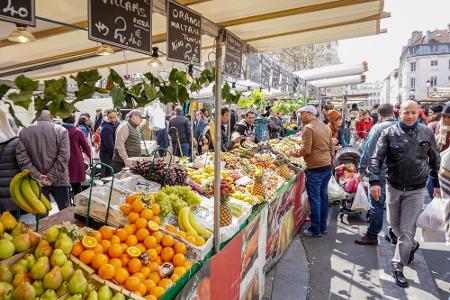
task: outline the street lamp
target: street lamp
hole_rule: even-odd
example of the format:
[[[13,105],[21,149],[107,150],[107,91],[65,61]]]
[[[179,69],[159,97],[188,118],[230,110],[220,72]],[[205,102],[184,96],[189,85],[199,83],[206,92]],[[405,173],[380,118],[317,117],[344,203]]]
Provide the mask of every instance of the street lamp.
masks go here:
[[[429,80],[426,81],[427,95],[427,99],[429,99],[429,89],[431,85],[431,81]]]

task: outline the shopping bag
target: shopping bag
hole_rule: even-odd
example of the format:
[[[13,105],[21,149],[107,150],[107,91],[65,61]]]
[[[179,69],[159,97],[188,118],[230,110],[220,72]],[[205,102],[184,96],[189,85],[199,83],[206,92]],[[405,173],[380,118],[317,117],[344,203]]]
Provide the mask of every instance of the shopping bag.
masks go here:
[[[450,201],[449,199],[434,198],[426,207],[423,211],[419,216],[417,220],[417,227],[427,230],[442,232],[445,231],[445,207],[446,201]]]
[[[345,192],[350,193],[355,193],[357,191],[359,180],[355,173],[354,176],[346,183],[345,188],[344,187]]]
[[[335,177],[333,176],[332,175],[328,184],[328,198],[329,202],[341,200],[346,199],[346,195],[344,190],[338,183]]]
[[[358,185],[354,200],[352,205],[351,210],[358,211],[368,211],[370,207],[368,199],[363,182],[360,182]]]

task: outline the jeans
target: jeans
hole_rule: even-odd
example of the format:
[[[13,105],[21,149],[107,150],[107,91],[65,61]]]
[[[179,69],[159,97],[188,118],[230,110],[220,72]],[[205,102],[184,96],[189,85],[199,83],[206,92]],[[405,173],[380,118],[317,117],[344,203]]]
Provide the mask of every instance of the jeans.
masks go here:
[[[386,185],[385,181],[380,183],[381,189],[381,193],[380,198],[377,202],[371,195],[369,191],[368,196],[371,207],[369,211],[369,226],[367,230],[366,237],[370,239],[377,239],[378,235],[381,231],[383,226],[383,215],[384,205],[386,197]],[[370,186],[368,190],[370,191]]]
[[[427,185],[426,185],[428,193],[431,199],[435,198],[434,197],[434,187],[432,179],[429,177],[427,181]]]
[[[99,153],[100,161],[104,164],[106,164],[113,167],[112,158],[107,151],[104,151],[100,150],[100,155]],[[112,176],[112,170],[103,166],[101,167],[102,171],[102,177],[108,177]]]
[[[326,170],[320,171],[314,171],[306,170],[306,187],[311,210],[311,224],[309,230],[315,234],[319,234],[327,229],[328,209],[328,184],[330,180],[332,174],[330,169]]]
[[[45,186],[42,188],[42,192],[50,201],[50,197],[49,195],[51,194],[55,200],[60,211],[70,206],[71,206],[70,199],[70,193],[69,186]],[[47,214],[43,215],[46,216]],[[43,217],[42,214],[41,217]]]
[[[183,153],[183,155],[182,156],[180,152],[180,148],[179,144],[175,143],[173,145],[173,151],[174,155],[179,157],[184,156],[188,157],[190,156],[189,153],[190,146],[189,143],[181,143],[181,149]]]

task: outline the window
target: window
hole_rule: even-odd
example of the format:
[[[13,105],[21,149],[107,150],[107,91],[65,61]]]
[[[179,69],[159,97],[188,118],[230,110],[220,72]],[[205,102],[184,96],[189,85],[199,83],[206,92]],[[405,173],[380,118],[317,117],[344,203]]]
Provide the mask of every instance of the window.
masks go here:
[[[437,86],[437,78],[438,77],[434,76],[430,78],[430,86],[433,87]]]
[[[438,61],[436,60],[431,60],[431,66],[438,66]]]
[[[416,52],[416,51],[415,47],[412,47],[411,50],[411,54],[415,54]]]
[[[410,79],[410,86],[411,88],[415,88],[415,78],[413,77],[411,78]]]
[[[411,62],[410,65],[410,69],[411,71],[415,71],[416,69],[416,62]]]

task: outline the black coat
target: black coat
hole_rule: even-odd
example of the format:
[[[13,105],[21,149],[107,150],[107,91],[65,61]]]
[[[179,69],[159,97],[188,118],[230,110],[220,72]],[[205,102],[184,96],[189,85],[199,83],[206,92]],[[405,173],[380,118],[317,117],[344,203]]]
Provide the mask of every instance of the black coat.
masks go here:
[[[13,177],[21,171],[17,163],[15,154],[17,145],[19,141],[18,137],[15,137],[5,142],[0,143],[0,213],[6,210],[11,211],[16,211],[18,208],[12,199],[9,190],[9,185]]]
[[[191,128],[189,120],[184,116],[178,115],[179,116],[172,117],[169,121],[169,133],[172,139],[172,144],[174,144],[178,143],[178,139],[179,138],[179,140],[180,144],[187,143],[191,144]],[[178,130],[172,129],[170,129],[173,127],[177,129]],[[177,132],[178,133],[178,137],[177,139]]]

